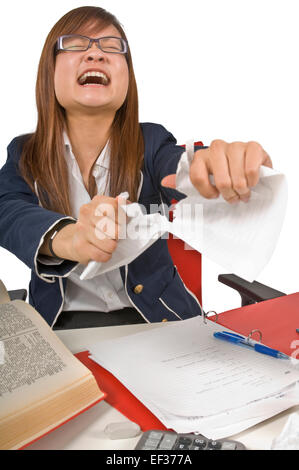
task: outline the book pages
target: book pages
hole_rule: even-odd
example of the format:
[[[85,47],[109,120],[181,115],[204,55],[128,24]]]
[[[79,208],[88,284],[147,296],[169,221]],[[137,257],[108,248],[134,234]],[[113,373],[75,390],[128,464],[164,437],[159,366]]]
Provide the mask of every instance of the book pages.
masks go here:
[[[5,303],[10,301],[10,298],[6,288],[2,281],[0,279],[0,304]]]
[[[0,304],[0,340],[3,344],[4,354],[3,360],[0,366],[0,419],[10,414],[36,403],[41,397],[45,398],[64,388],[72,385],[82,378],[90,375],[89,370],[74,357],[57,336],[52,332],[45,321],[28,303],[17,300],[4,304]]]

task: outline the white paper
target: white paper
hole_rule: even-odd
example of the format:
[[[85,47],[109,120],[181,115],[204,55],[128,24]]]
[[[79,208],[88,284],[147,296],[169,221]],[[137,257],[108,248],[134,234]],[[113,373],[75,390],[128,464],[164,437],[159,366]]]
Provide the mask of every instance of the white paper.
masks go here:
[[[144,215],[140,207],[136,202],[127,206],[121,206],[130,218],[129,222],[126,227],[128,236],[119,240],[117,248],[113,253],[109,261],[102,263],[90,261],[80,276],[81,280],[89,279],[109,271],[130,263],[141,254],[167,232],[168,227],[168,223],[167,219],[159,214],[154,214]]]
[[[299,450],[299,413],[292,413],[289,417],[280,435],[275,438],[271,446],[271,450]]]
[[[244,429],[299,403],[299,396],[297,388],[291,395],[287,388],[294,386],[299,381],[299,370],[293,365],[293,361],[276,359],[214,338],[213,332],[225,329],[211,321],[206,326],[200,316],[187,320],[170,324],[164,328],[152,330],[96,344],[90,348],[91,357],[102,366],[111,372],[168,427],[180,432],[199,431],[212,438],[226,437],[222,433],[229,435]]]
[[[185,151],[178,166],[176,178],[177,189],[188,196],[187,198],[177,204],[177,208],[186,204],[202,204],[203,210],[203,235],[198,239],[188,240],[189,245],[226,269],[246,279],[251,282],[255,280],[269,261],[276,246],[285,216],[287,204],[287,184],[285,176],[275,170],[262,166],[260,170],[260,176],[258,184],[251,191],[250,200],[246,203],[241,201],[235,204],[228,204],[221,195],[216,199],[207,199],[201,196],[192,184],[189,177],[190,157]]]
[[[163,422],[170,428],[182,433],[195,432],[199,432],[209,438],[214,440],[224,438],[243,431],[277,414],[298,404],[299,400],[298,383],[290,386],[284,391],[256,402],[209,417],[181,417],[166,413],[157,408],[152,405],[151,411]]]
[[[231,272],[238,275],[251,282],[255,280],[271,258],[279,237],[285,215],[287,202],[287,187],[286,178],[281,173],[266,167],[261,167],[259,183],[251,190],[251,196],[248,203],[240,202],[232,205],[227,203],[221,196],[216,199],[207,199],[201,196],[191,183],[189,176],[189,167],[193,157],[192,147],[188,142],[187,150],[182,156],[178,166],[176,178],[177,189],[188,196],[175,206],[173,222],[168,221],[166,217],[159,214],[144,214],[138,204],[134,203],[127,206],[122,206],[129,217],[126,236],[119,240],[117,248],[113,253],[111,259],[106,263],[90,262],[81,274],[80,279],[84,280],[128,264],[134,260],[148,248],[160,237],[170,233],[186,242],[185,249],[194,249]]]

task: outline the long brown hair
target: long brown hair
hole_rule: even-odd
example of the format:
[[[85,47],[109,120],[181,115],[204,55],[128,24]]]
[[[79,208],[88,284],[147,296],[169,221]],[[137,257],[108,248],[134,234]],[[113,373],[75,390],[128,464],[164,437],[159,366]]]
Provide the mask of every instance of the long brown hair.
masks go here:
[[[122,38],[126,40],[126,36],[119,22],[114,15],[101,8],[88,6],[74,9],[62,17],[51,30],[46,40],[41,56],[38,70],[36,86],[36,99],[38,115],[38,119],[36,131],[28,137],[24,144],[20,161],[20,170],[23,177],[34,192],[36,182],[38,189],[38,196],[43,207],[67,215],[71,215],[71,207],[69,196],[68,175],[66,161],[63,157],[65,150],[63,139],[63,131],[65,127],[65,110],[57,101],[54,90],[55,52],[56,41],[60,35],[76,33],[84,26],[96,31],[111,24],[117,28]],[[129,73],[129,86],[125,101],[121,107],[116,113],[111,129],[110,142],[111,153],[110,160],[110,195],[114,197],[124,191],[129,191],[130,201],[136,201],[141,168],[143,160],[144,142],[138,119],[138,98],[137,89],[130,50],[126,56]],[[94,179],[90,176],[90,184],[89,191],[91,198],[97,193]]]

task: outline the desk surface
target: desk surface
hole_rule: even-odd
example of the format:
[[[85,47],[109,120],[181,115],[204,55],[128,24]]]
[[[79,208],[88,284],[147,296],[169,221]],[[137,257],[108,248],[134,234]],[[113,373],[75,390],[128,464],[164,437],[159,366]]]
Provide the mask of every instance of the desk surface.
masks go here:
[[[102,401],[90,409],[31,445],[27,449],[34,450],[104,450],[133,449],[140,437],[130,439],[116,440],[112,440],[106,437],[104,431],[107,424],[114,422],[121,422],[128,419],[104,401]],[[111,327],[55,331],[66,346],[74,353],[89,349],[90,345],[97,341],[105,339],[114,338],[149,329],[163,327],[167,327],[166,323],[158,324],[145,324]],[[293,412],[299,412],[299,406],[290,409],[247,430],[233,436],[232,438],[241,442],[249,449],[261,450],[266,449],[270,449],[273,439],[279,435],[289,415]]]

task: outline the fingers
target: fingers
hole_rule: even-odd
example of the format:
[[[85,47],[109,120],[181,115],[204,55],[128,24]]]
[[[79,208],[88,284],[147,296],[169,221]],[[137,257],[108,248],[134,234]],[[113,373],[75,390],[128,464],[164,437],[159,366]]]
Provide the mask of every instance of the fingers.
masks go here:
[[[250,197],[250,187],[254,185],[249,183],[248,173],[246,170],[246,163],[247,159],[246,150],[246,144],[239,142],[235,142],[228,146],[227,154],[227,158],[231,180],[230,184],[233,189],[235,193],[235,202],[241,199],[242,201],[247,202]]]
[[[172,174],[167,176],[162,179],[161,184],[162,186],[174,189],[176,189],[176,174]]]
[[[269,156],[257,142],[250,142],[246,143],[240,142],[227,143],[221,140],[214,140],[208,149],[202,149],[195,152],[195,156],[190,168],[190,179],[194,185],[203,196],[209,198],[216,197],[218,191],[228,203],[238,202],[240,200],[247,202],[250,197],[250,189],[258,183],[261,164],[272,168],[272,162]],[[210,183],[209,175],[213,175],[215,183],[215,187]]]
[[[72,251],[74,254],[74,259],[85,265],[90,261],[104,262],[108,262],[117,246],[117,242],[118,241],[106,238],[102,240],[98,240],[93,230],[87,230],[85,225],[82,222],[78,221],[76,225],[77,225],[77,229],[75,234],[71,242],[72,247]]]
[[[209,177],[209,170],[208,165],[204,159],[200,158],[202,156],[199,151],[194,155],[194,158],[190,166],[190,179],[192,183],[199,192],[203,196],[207,198],[215,198],[219,196],[219,192],[215,186],[211,184]]]
[[[231,162],[229,158],[230,153],[229,144],[221,140],[216,140],[211,143],[211,158],[210,160],[211,162],[209,170],[214,176],[215,185],[218,190],[226,201],[232,203],[239,201],[239,195],[233,183],[232,174]]]
[[[267,152],[265,151],[264,150],[264,155],[263,166],[270,167],[268,168],[273,168],[273,164],[271,159]]]
[[[119,238],[123,227],[125,228],[126,216],[125,212],[119,207],[126,200],[120,200],[103,196],[95,196],[90,203],[82,205],[79,212],[79,218],[77,223],[78,227],[77,233],[73,244],[79,260],[82,264],[87,264],[89,260],[93,260],[101,262],[105,262],[109,260],[117,246],[117,242]]]
[[[121,204],[125,203],[125,200],[114,198],[110,198],[101,196],[97,196],[93,198],[90,204],[94,211],[94,216],[101,218],[105,217],[110,220],[114,223],[119,224],[124,223],[126,219],[126,213],[120,208]]]
[[[92,229],[87,231],[85,227],[81,225],[81,237],[84,242],[91,245],[95,248],[101,252],[111,255],[117,246],[117,241],[118,240],[106,237],[101,231],[97,229],[95,230]],[[95,232],[101,232],[100,234]]]
[[[260,166],[267,162],[272,164],[270,158],[259,144],[255,142],[249,142],[245,150],[245,166],[244,171],[246,175],[249,187],[254,187],[258,183]]]
[[[90,203],[81,206],[79,218],[83,224],[85,224],[87,232],[89,230],[96,233],[98,239],[108,238],[118,240],[122,225],[125,225],[127,219],[126,214],[121,208],[120,204],[125,201],[115,199],[102,196],[95,196]]]
[[[93,232],[95,235],[99,240],[103,240],[106,238],[113,240],[117,240],[120,238],[121,226],[117,224],[107,217],[103,216],[105,217],[98,217],[99,220],[96,221],[95,226]]]
[[[131,204],[131,201],[122,198],[118,196],[115,198],[106,198],[109,200],[102,202],[102,199],[98,205],[97,203],[97,199],[94,200],[96,205],[95,210],[95,216],[103,217],[107,217],[109,219],[114,223],[120,227],[121,226],[126,224],[128,220],[127,216],[125,212],[121,206]]]
[[[212,142],[209,148],[197,151],[190,168],[190,179],[193,184],[204,197],[209,198],[218,197],[220,192],[225,200],[232,203],[239,200],[239,196],[233,187],[230,171],[229,164],[226,153],[228,144],[220,140]],[[209,176],[213,174],[215,185],[212,185]]]

